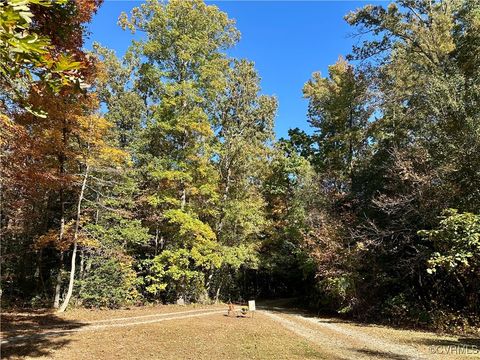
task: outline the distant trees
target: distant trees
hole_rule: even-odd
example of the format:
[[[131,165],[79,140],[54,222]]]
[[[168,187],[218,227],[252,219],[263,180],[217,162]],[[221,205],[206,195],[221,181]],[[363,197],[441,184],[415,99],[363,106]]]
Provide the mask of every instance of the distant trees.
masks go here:
[[[305,86],[305,94],[309,100],[309,118],[315,132],[311,137],[297,130],[292,132],[291,142],[298,152],[315,164],[328,206],[321,206],[322,222],[313,238],[306,236],[312,256],[317,260],[318,276],[323,293],[320,300],[329,302],[333,308],[367,317],[379,314],[425,323],[439,320],[442,312],[452,309],[474,316],[478,311],[474,305],[478,274],[467,280],[456,280],[453,272],[433,272],[438,267],[447,266],[448,259],[463,262],[466,256],[476,257],[471,237],[475,238],[474,215],[480,212],[477,188],[480,184],[478,156],[480,133],[476,83],[480,79],[470,71],[478,56],[471,54],[476,35],[473,29],[478,25],[479,2],[449,1],[398,1],[385,8],[380,5],[369,5],[346,16],[347,21],[358,28],[360,33],[370,32],[375,36],[355,47],[349,60],[363,60],[355,67],[341,61],[330,68],[329,78],[325,79],[316,74]],[[456,208],[455,212],[438,224],[438,218],[447,208]],[[456,229],[457,241],[447,234],[448,225]],[[468,218],[472,225],[465,225]]]

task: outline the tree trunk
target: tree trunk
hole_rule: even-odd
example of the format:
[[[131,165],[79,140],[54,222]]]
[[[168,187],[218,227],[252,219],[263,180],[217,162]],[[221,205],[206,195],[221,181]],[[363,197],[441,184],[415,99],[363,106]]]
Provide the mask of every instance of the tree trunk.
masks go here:
[[[64,235],[65,223],[65,206],[64,185],[63,183],[65,171],[65,154],[62,150],[58,157],[59,163],[59,169],[61,181],[60,196],[60,220],[59,243],[61,244]],[[59,270],[57,276],[55,290],[55,294],[53,307],[58,310],[60,303],[61,286],[63,268],[64,254],[63,250],[61,250],[60,259]],[[67,133],[66,122],[64,118],[63,122],[62,135],[63,145],[65,150],[67,142]]]
[[[93,260],[92,257],[89,256],[87,259],[85,268],[85,272],[84,273],[86,278],[90,272],[92,265]]]
[[[207,304],[211,302],[210,294],[211,286],[211,282],[214,274],[214,270],[212,269],[211,269],[206,281],[201,301],[203,303],[207,303]]]
[[[181,197],[181,209],[183,212],[186,204],[186,191],[185,187],[183,187]]]
[[[155,243],[155,256],[157,256],[158,250],[158,244],[159,230],[157,225],[156,229],[155,238],[154,237]]]
[[[219,301],[219,297],[220,293],[223,283],[221,281],[219,285],[217,288],[215,298],[215,303],[216,305]]]
[[[223,204],[226,204],[228,197],[230,187],[231,175],[231,170],[229,166],[227,170],[227,175],[225,188],[223,196]],[[220,238],[220,234],[223,228],[224,222],[225,214],[226,213],[222,212],[220,221],[219,222],[217,228],[217,234],[218,238]]]
[[[37,285],[37,292],[43,294],[44,296],[46,292],[45,289],[45,285],[43,277],[43,263],[42,265],[43,259],[43,252],[41,248],[37,253],[37,262],[36,266],[35,277],[37,282],[36,287]]]
[[[62,282],[62,274],[64,266],[64,253],[61,249],[60,254],[59,268],[56,280],[55,293],[53,308],[58,309],[60,305],[61,284]],[[64,193],[63,188],[60,191],[61,213],[60,223],[59,242],[61,244],[64,235],[65,223],[65,210]],[[63,169],[63,164],[62,167]]]
[[[58,309],[60,305],[61,283],[62,281],[63,263],[64,257],[64,253],[62,250],[60,254],[59,269],[56,280],[55,293],[54,301],[53,306],[56,309]]]
[[[82,281],[84,278],[84,273],[85,255],[85,251],[82,247],[82,250],[80,252],[80,263],[79,276]]]
[[[74,236],[74,242],[71,262],[71,266],[69,282],[68,290],[65,298],[63,303],[58,311],[63,312],[65,311],[70,301],[73,292],[73,288],[75,276],[76,257],[78,245],[77,241],[78,237],[78,233],[80,224],[81,210],[81,206],[83,199],[88,177],[89,173],[89,167],[88,163],[87,163],[80,193],[77,206],[77,213],[75,225]]]

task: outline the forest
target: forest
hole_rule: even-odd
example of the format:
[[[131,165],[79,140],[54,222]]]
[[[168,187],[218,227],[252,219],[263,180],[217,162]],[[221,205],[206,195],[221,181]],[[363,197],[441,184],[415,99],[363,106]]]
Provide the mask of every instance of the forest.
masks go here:
[[[480,326],[480,0],[398,0],[388,5],[370,4],[344,15],[359,41],[324,73],[314,72],[299,91],[308,101],[308,129],[292,128],[288,137],[277,139],[273,128],[278,106],[276,97],[263,94],[258,73],[252,60],[232,57],[227,54],[241,39],[234,20],[215,6],[199,0],[148,0],[129,13],[119,14],[118,24],[126,31],[141,33],[122,57],[98,43],[86,51],[87,27],[103,0],[8,0],[0,2],[0,172],[1,300],[3,308],[54,308],[61,312],[73,307],[116,308],[153,303],[207,303],[296,297],[303,306],[324,312],[361,320],[438,329],[466,330]]]

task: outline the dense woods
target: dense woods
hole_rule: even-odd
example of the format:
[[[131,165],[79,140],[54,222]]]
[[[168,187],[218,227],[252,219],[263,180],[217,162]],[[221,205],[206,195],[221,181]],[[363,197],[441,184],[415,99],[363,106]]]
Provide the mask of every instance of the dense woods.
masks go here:
[[[118,18],[125,31],[140,32],[145,36],[133,42],[122,58],[96,42],[91,52],[82,47],[87,26],[102,0],[10,0],[0,3],[1,282],[3,306],[54,307],[63,312],[68,306],[115,307],[146,303],[234,301],[256,298],[297,297],[304,305],[357,318],[440,328],[466,328],[479,324],[480,313],[480,2],[476,0],[399,0],[387,6],[367,5],[344,16],[360,40],[350,54],[343,54],[326,74],[314,73],[302,89],[308,105],[309,129],[291,129],[287,139],[276,139],[273,129],[278,99],[261,93],[259,76],[251,60],[230,58],[227,53],[241,38],[234,21],[216,7],[197,0],[161,2],[150,0]]]

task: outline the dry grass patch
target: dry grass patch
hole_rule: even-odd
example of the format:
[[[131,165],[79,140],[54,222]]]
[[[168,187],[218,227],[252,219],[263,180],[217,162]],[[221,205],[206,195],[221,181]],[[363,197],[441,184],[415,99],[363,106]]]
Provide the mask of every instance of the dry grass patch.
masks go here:
[[[146,324],[141,324],[124,327],[115,327],[99,330],[71,332],[58,336],[27,340],[4,345],[2,349],[2,358],[12,359],[18,358],[81,359],[193,359],[326,359],[316,346],[292,333],[258,312],[253,319],[228,317],[221,312],[200,317],[185,318]],[[84,316],[97,320],[113,317],[139,316],[152,314],[153,309],[136,309],[132,312],[107,312],[97,314],[78,311],[65,315],[62,320],[78,322],[79,318],[84,322]],[[167,313],[177,310],[185,311],[195,309],[191,307],[177,307],[163,306],[160,311]]]

